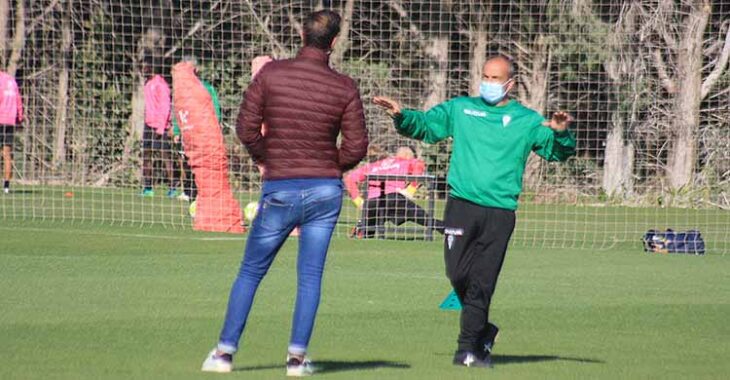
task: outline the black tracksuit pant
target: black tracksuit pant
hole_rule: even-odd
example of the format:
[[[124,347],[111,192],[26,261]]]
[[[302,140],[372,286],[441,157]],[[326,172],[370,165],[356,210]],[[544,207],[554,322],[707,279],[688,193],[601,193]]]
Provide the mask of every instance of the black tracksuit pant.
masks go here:
[[[190,166],[189,165],[187,156],[183,155],[182,164],[182,169],[185,173],[185,178],[183,182],[183,191],[189,196],[191,201],[195,200],[197,196],[197,186],[195,182],[195,178]]]
[[[431,220],[431,216],[420,206],[403,195],[398,193],[392,193],[388,194],[384,194],[376,198],[366,200],[367,215],[361,226],[366,227],[366,232],[365,237],[374,237],[377,226],[382,225],[384,222],[389,221],[396,225],[401,225],[408,221],[424,226],[428,225],[429,221],[432,222],[432,228],[441,233],[443,226],[442,221],[437,219]]]
[[[458,198],[448,197],[444,219],[445,231],[444,253],[446,273],[462,305],[458,349],[475,352],[482,350],[489,320],[489,308],[503,262],[508,244],[515,225],[515,212],[511,210],[485,207]]]

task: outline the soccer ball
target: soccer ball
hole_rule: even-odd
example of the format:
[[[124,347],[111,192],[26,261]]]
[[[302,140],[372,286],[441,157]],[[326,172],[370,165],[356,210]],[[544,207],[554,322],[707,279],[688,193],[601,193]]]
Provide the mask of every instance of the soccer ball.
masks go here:
[[[244,209],[244,216],[246,220],[250,223],[253,221],[257,214],[259,205],[258,202],[253,201],[247,204]]]
[[[190,203],[188,211],[191,218],[195,218],[197,209],[197,206],[196,201],[194,201]]]

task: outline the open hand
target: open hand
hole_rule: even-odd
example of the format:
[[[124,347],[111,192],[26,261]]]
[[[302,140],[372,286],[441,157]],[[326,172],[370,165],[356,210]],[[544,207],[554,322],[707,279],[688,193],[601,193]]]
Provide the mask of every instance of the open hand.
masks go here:
[[[400,103],[390,98],[386,97],[377,96],[372,99],[374,104],[384,109],[390,116],[395,116],[401,113],[401,107]]]
[[[553,113],[551,120],[543,122],[543,125],[549,127],[553,130],[557,132],[561,132],[566,130],[573,119],[568,113],[561,111]]]

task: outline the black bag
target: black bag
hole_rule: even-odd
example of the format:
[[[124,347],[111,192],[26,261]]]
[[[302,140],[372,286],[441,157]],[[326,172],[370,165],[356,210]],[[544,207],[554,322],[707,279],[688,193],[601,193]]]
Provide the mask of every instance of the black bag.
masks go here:
[[[667,253],[688,253],[702,256],[705,252],[705,243],[699,230],[689,230],[685,232],[676,232],[668,228],[664,233],[656,230],[648,230],[643,237],[644,252]]]

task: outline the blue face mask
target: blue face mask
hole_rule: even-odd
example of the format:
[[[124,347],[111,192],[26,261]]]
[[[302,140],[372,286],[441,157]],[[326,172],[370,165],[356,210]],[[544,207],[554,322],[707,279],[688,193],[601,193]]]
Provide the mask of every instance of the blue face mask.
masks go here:
[[[495,105],[501,101],[505,98],[506,94],[505,86],[510,80],[502,84],[482,81],[479,89],[480,95],[485,101],[491,105]]]

